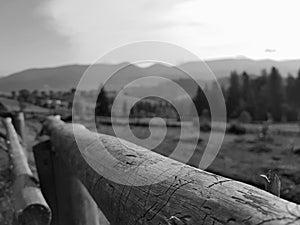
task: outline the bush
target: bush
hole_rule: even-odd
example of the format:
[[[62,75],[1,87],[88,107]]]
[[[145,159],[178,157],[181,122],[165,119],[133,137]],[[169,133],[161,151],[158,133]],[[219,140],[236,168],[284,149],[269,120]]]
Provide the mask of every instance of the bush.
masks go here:
[[[210,123],[201,123],[200,126],[200,131],[206,132],[210,132],[211,131],[211,127]]]
[[[210,114],[208,110],[206,109],[204,109],[201,114],[200,130],[201,131],[206,132],[210,132],[211,130],[210,118]]]
[[[246,128],[240,124],[238,123],[232,123],[227,130],[228,133],[238,135],[242,135],[246,134]]]
[[[242,112],[239,117],[239,119],[238,117],[239,122],[244,123],[250,123],[252,122],[252,118],[249,112],[247,111],[242,111]]]

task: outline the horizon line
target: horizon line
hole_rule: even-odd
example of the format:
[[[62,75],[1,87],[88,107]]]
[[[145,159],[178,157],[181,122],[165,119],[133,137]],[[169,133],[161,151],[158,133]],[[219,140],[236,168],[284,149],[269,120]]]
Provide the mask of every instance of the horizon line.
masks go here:
[[[8,77],[9,76],[17,73],[21,73],[25,71],[31,70],[44,69],[51,69],[63,67],[74,66],[88,66],[92,65],[93,63],[79,63],[75,62],[73,63],[59,64],[51,66],[46,66],[48,65],[42,66],[35,66],[29,67],[11,72],[7,74],[1,74],[0,72],[0,78]],[[261,61],[270,61],[279,62],[296,61],[300,60],[300,56],[299,58],[282,59],[278,59],[266,58],[256,59],[244,56],[240,55],[242,56],[231,57],[207,58],[199,61],[209,62],[212,61],[233,60],[240,60]],[[95,62],[94,64],[111,65],[117,65],[125,63],[131,63],[127,61],[122,61],[122,62],[115,63],[117,62],[96,63]],[[182,62],[174,64],[174,66],[179,65],[183,65],[189,63],[198,62],[196,61],[184,61],[186,62]],[[154,63],[149,66],[143,67],[140,68],[147,68],[160,63]],[[135,65],[138,67],[140,66]]]

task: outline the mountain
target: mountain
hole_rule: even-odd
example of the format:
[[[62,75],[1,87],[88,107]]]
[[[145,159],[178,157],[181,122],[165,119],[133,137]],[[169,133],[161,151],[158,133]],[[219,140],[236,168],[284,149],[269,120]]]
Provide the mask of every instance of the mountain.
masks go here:
[[[0,77],[0,92],[9,92],[13,90],[27,89],[32,90],[36,89],[41,90],[68,90],[77,86],[80,79],[88,67],[88,65],[69,65],[65,66],[51,68],[31,69],[23,71],[4,77]],[[86,89],[97,88],[101,83],[105,82],[105,77],[109,76],[112,72],[116,72],[116,75],[109,79],[108,86],[109,89],[118,89],[132,81],[138,78],[153,75],[163,75],[164,77],[172,79],[187,78],[187,75],[174,67],[170,67],[162,64],[156,64],[146,67],[141,67],[133,65],[127,66],[126,63],[113,65],[111,64],[98,64],[92,67],[91,72],[93,74],[84,84],[81,88]],[[228,77],[231,71],[235,70],[239,72],[246,71],[250,74],[259,74],[263,68],[268,70],[273,66],[277,67],[285,78],[288,73],[295,75],[300,67],[300,60],[288,60],[284,61],[264,60],[254,60],[242,58],[236,59],[226,59],[205,61],[206,63],[214,73],[218,79],[221,78]],[[197,74],[197,79],[207,80],[211,80],[212,77],[204,63],[198,62],[190,62],[180,65],[180,68],[185,71]],[[140,84],[148,86],[155,86],[155,83],[145,83],[141,81],[136,83],[136,85]],[[119,67],[124,67],[121,71],[116,71]]]
[[[36,89],[41,90],[69,90],[77,86],[78,83],[83,75],[89,67],[88,65],[70,65],[52,68],[32,69],[23,71],[1,78],[0,79],[0,92],[9,92],[13,90],[27,89],[32,90]],[[179,78],[183,73],[175,68],[170,67],[159,64],[152,65],[146,68],[142,68],[134,65],[128,65],[126,62],[121,64],[97,64],[89,69],[89,75],[82,85],[82,89],[93,89],[98,88],[101,84],[105,82],[105,87],[108,89],[119,89],[130,82],[138,78],[153,75],[162,75],[167,78]],[[107,82],[106,80],[107,76],[111,78]],[[155,83],[146,85],[156,85]],[[110,77],[111,74],[115,74],[114,75]],[[123,68],[120,70],[116,69]]]
[[[300,67],[300,60],[285,60],[281,61],[269,60],[253,60],[245,58],[238,58],[236,59],[230,59],[214,60],[206,61],[206,63],[212,71],[213,71],[217,78],[228,77],[231,71],[235,70],[240,73],[240,72],[247,71],[248,74],[252,74],[259,75],[263,69],[270,70],[274,66],[278,68],[282,76],[285,77],[290,73],[291,74],[296,75]],[[194,71],[202,63],[196,62],[189,62],[182,65],[183,68],[189,68],[190,71]]]
[[[83,73],[88,67],[84,65],[68,65],[70,66],[65,66],[52,68],[32,69],[27,70],[23,71],[1,78],[0,79],[0,91],[10,91],[14,90],[27,89],[31,90],[38,89],[40,90],[50,88],[57,87],[57,89],[70,89],[70,87],[73,87],[74,83],[78,82]]]

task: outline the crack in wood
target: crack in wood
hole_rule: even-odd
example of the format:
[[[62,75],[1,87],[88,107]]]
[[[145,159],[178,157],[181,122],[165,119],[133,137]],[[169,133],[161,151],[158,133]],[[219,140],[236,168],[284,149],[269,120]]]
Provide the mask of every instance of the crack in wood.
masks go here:
[[[229,179],[227,180],[223,180],[213,183],[207,187],[210,188],[216,185],[220,184],[220,185],[224,183],[234,181]]]

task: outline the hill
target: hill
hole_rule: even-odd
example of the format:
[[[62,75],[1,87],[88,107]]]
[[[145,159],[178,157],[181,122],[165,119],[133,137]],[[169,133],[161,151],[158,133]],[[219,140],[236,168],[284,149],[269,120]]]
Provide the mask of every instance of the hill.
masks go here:
[[[80,79],[88,67],[88,65],[69,65],[65,66],[51,68],[31,69],[12,74],[8,76],[0,78],[0,92],[9,92],[13,90],[27,89],[32,90],[36,89],[41,90],[68,90],[74,87],[76,87]],[[214,73],[218,79],[221,78],[228,77],[231,71],[235,70],[239,72],[246,71],[250,74],[259,74],[263,68],[268,70],[273,66],[278,67],[281,73],[285,78],[289,72],[290,73],[295,75],[300,67],[300,60],[277,61],[269,60],[256,60],[246,59],[233,59],[211,60],[206,62],[209,67]],[[167,78],[176,79],[186,77],[181,71],[161,64],[155,64],[148,67],[140,67],[133,65],[126,67],[120,71],[121,75],[112,78],[109,87],[111,89],[117,89],[128,83],[140,77],[158,74],[160,74]],[[85,84],[82,88],[87,89],[96,88],[99,84],[104,82],[107,75],[121,66],[125,65],[120,64],[116,65],[108,64],[98,64],[93,67],[93,75]],[[189,72],[196,72],[204,80],[211,79],[211,78],[201,63],[197,62],[189,62],[181,65],[181,68]],[[156,85],[154,84],[147,84],[139,83],[143,85]]]
[[[32,90],[36,89],[39,90],[69,90],[72,88],[76,87],[82,76],[88,68],[88,65],[70,65],[52,68],[32,69],[23,71],[1,78],[0,79],[0,92],[10,92],[13,90],[27,89]],[[180,76],[180,72],[177,72],[169,67],[159,64],[144,68],[133,65],[127,66],[120,71],[116,71],[117,69],[126,65],[125,63],[116,65],[108,64],[98,64],[92,67],[91,72],[92,76],[87,79],[83,86],[83,89],[93,89],[99,87],[100,84],[105,82],[106,79],[112,72],[116,72],[116,76],[111,77],[106,88],[113,89],[118,89],[129,82],[140,77],[158,74],[166,74],[165,77],[170,77],[175,78]]]
[[[20,109],[19,103],[17,100],[5,98],[4,97],[0,97],[0,111],[5,112],[10,112],[19,111]],[[24,103],[25,107],[24,111],[27,112],[45,113],[45,114],[49,113],[49,109],[44,108],[28,103]]]

